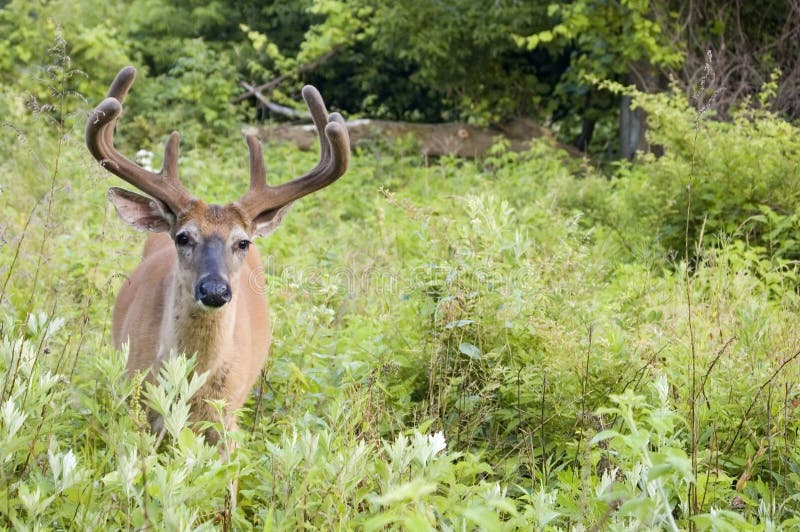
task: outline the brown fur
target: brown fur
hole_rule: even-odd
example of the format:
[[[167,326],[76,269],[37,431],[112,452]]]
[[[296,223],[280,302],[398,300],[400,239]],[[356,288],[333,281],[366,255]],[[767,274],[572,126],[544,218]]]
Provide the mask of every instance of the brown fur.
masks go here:
[[[147,371],[149,380],[154,379],[162,361],[172,353],[183,353],[196,356],[196,371],[209,373],[205,384],[192,400],[192,420],[219,420],[215,410],[205,400],[222,398],[227,404],[224,422],[229,431],[236,428],[233,412],[244,404],[266,361],[270,340],[270,331],[261,261],[255,246],[251,245],[244,260],[237,264],[229,257],[229,282],[232,294],[230,302],[215,310],[202,309],[195,301],[192,290],[193,281],[191,265],[182,267],[173,240],[165,232],[150,235],[145,243],[142,261],[122,286],[114,306],[112,333],[115,346],[119,349],[126,341],[131,345],[126,371],[133,373]],[[198,201],[178,216],[177,229],[193,223],[203,236],[220,235],[227,239],[235,229],[251,234],[253,229],[243,225],[244,219],[234,204],[223,207],[209,206]]]

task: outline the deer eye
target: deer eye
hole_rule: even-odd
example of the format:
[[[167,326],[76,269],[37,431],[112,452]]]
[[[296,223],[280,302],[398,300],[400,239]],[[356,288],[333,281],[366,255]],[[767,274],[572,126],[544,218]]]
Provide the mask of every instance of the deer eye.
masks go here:
[[[240,240],[237,244],[238,249],[244,251],[248,249],[249,247],[251,242],[249,240],[243,239],[244,240]]]
[[[175,236],[175,241],[178,246],[185,246],[189,244],[190,242],[190,237],[187,233],[183,232],[180,233]]]

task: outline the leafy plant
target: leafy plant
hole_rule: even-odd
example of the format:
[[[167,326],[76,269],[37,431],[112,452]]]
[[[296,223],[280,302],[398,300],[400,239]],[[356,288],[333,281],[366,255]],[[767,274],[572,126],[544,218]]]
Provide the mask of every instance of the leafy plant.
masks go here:
[[[49,67],[1,89],[12,96],[0,146],[0,261],[0,527],[216,528],[234,480],[240,493],[230,524],[237,529],[360,528],[469,529],[790,528],[798,522],[798,312],[793,127],[768,113],[744,111],[730,124],[701,119],[696,151],[688,144],[695,118],[682,95],[637,95],[652,119],[654,140],[664,145],[666,156],[600,168],[569,158],[546,142],[534,142],[529,152],[512,153],[500,142],[485,160],[424,159],[405,143],[369,142],[354,150],[351,169],[335,185],[297,203],[279,232],[260,244],[273,328],[271,359],[239,419],[235,451],[220,455],[187,420],[187,400],[203,377],[193,373],[190,359],[175,356],[152,384],[124,372],[125,354],[110,349],[110,311],[117,288],[140,258],[142,238],[118,224],[101,191],[114,181],[86,155],[80,134],[88,105],[75,94],[77,65],[61,40]],[[182,178],[194,193],[217,203],[239,196],[247,180],[244,144],[229,131],[205,145],[209,126],[230,129],[230,115],[209,116],[200,73],[227,72],[231,64],[213,43],[188,39],[186,57],[169,68],[186,83],[185,109],[151,110],[147,122],[123,131],[120,151],[131,154],[160,142],[156,135],[191,115],[181,160]],[[317,154],[285,145],[269,145],[270,182],[283,182],[313,166]],[[131,113],[156,101],[168,107],[181,96],[164,73],[149,72],[164,84],[161,96],[154,83],[128,95]],[[695,155],[688,255],[680,255],[686,240],[686,177]],[[144,407],[151,407],[166,419],[164,433],[151,434]],[[228,91],[218,78],[206,80],[216,95]],[[24,106],[29,87],[37,97],[37,106]],[[220,20],[211,6],[202,24]]]

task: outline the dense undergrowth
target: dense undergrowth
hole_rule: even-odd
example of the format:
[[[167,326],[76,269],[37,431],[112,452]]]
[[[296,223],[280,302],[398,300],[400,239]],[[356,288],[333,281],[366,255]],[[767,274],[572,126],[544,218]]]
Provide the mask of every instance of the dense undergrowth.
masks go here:
[[[120,183],[92,162],[81,139],[88,108],[63,88],[70,69],[61,63],[41,76],[52,101],[31,102],[5,88],[7,114],[0,136],[0,524],[3,529],[124,528],[189,529],[218,527],[229,480],[238,478],[239,498],[232,524],[240,529],[578,529],[768,529],[800,523],[800,454],[797,446],[800,336],[796,328],[800,142],[797,129],[764,112],[743,111],[726,124],[698,116],[679,96],[639,97],[652,119],[654,139],[667,153],[601,171],[540,142],[519,155],[499,145],[484,160],[422,159],[409,144],[366,143],[356,146],[351,171],[333,186],[298,202],[280,231],[258,244],[264,259],[274,334],[270,361],[240,420],[239,449],[225,460],[186,427],[184,405],[192,389],[191,361],[175,359],[155,391],[123,377],[124,357],[109,346],[110,309],[117,287],[139,259],[142,236],[123,226],[105,200],[105,188]],[[183,147],[181,178],[197,195],[217,203],[234,199],[246,190],[247,153],[237,131],[209,146]],[[275,182],[295,177],[314,164],[315,154],[280,145],[266,147],[270,179]],[[140,395],[162,406],[170,434],[158,451],[134,399]],[[118,132],[124,152],[161,149],[159,138],[146,147],[125,142],[125,117]],[[66,99],[80,112],[61,115]]]

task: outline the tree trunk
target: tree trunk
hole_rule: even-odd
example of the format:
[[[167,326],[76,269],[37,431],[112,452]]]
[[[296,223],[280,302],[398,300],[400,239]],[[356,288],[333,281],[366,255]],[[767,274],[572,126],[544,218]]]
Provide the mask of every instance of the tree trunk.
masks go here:
[[[585,153],[592,138],[596,122],[595,119],[584,116],[582,120],[581,132],[577,138],[573,141],[573,146],[579,150]]]
[[[626,95],[621,98],[620,105],[620,158],[624,158],[632,161],[637,150],[646,150],[646,145],[645,135],[646,127],[646,114],[643,109],[639,108],[635,109],[631,109],[632,98]]]
[[[637,151],[648,151],[649,147],[646,140],[646,113],[642,108],[631,109],[632,97],[623,95],[620,102],[620,158],[625,158],[632,161]],[[632,63],[629,68],[628,82],[633,85],[640,91],[649,93],[658,90],[659,81],[655,69],[646,62]]]

